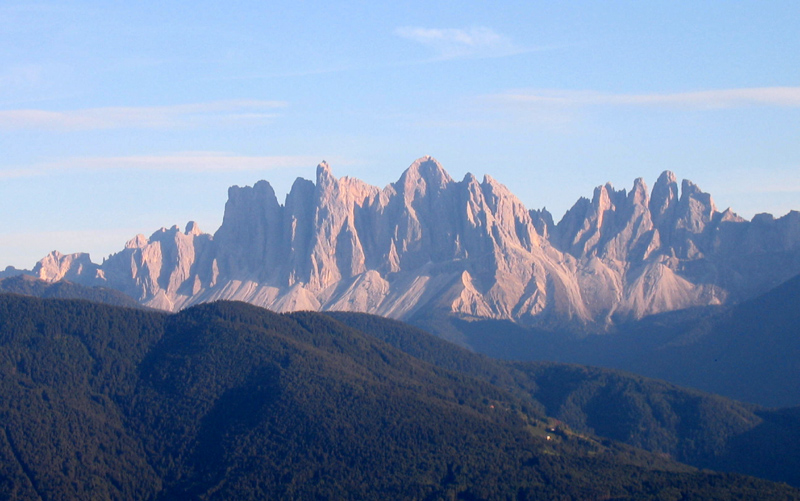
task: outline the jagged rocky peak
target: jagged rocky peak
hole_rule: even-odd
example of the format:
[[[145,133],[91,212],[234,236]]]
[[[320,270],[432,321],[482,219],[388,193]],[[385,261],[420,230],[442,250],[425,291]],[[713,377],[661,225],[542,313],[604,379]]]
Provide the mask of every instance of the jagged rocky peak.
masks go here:
[[[519,200],[506,186],[499,182],[489,175],[485,173],[481,185],[484,195],[487,201],[494,210],[503,202],[507,202],[514,206],[521,206],[522,204]]]
[[[326,174],[330,175],[332,174],[332,170],[329,164],[324,160],[322,160],[317,166],[316,170],[316,174],[318,178],[320,175]]]
[[[620,190],[615,190],[612,184],[609,182],[604,185],[599,186],[595,188],[592,201],[592,205],[596,208],[598,212],[608,210],[612,210],[623,203],[626,197],[626,191],[624,188]]]
[[[313,202],[315,187],[314,182],[298,177],[294,182],[290,190],[285,199],[285,213],[292,228],[296,228],[298,223],[305,224],[310,218],[313,212]]]
[[[336,178],[333,176],[331,168],[327,162],[323,160],[316,168],[316,185],[319,190],[323,190],[336,182]]]
[[[539,235],[531,218],[531,214],[524,205],[507,187],[487,174],[483,178],[481,187],[487,206],[493,214],[498,227],[502,228],[506,236],[518,241],[523,247],[529,250],[534,246],[540,246]]]
[[[36,275],[51,281],[66,278],[90,285],[106,285],[130,294],[149,306],[174,310],[201,302],[222,299],[241,300],[283,311],[300,308],[364,311],[403,319],[444,305],[451,313],[531,322],[567,319],[602,323],[629,315],[640,316],[672,308],[708,304],[709,298],[745,297],[800,272],[800,212],[776,219],[762,215],[747,223],[729,210],[719,214],[710,196],[688,180],[679,188],[675,174],[665,170],[649,192],[643,178],[636,179],[630,191],[607,184],[596,187],[591,199],[581,198],[556,225],[548,210],[528,210],[508,188],[486,174],[481,182],[470,173],[457,183],[434,158],[426,156],[413,161],[396,182],[381,189],[351,177],[336,178],[326,161],[317,165],[315,182],[297,178],[281,206],[270,183],[262,180],[249,187],[231,186],[222,225],[212,237],[190,221],[182,232],[177,226],[156,231],[150,238],[138,234],[100,266],[92,264],[87,255],[51,253],[36,265]]]
[[[279,210],[280,206],[272,186],[267,181],[261,180],[251,186],[232,186],[228,191],[228,199],[226,203],[222,228],[226,226],[226,221],[232,222],[235,218],[243,221],[258,221]]]
[[[236,185],[232,186],[228,189],[228,198],[225,209],[226,214],[231,210],[250,208],[254,209],[258,206],[277,206],[279,205],[274,191],[270,183],[264,180],[260,180],[252,186],[247,186],[241,187]]]
[[[368,202],[371,198],[376,196],[380,191],[377,187],[370,185],[359,179],[346,176],[337,179],[333,174],[331,167],[324,160],[317,166],[315,190],[320,204],[329,204],[335,200],[337,204],[343,204],[351,209],[353,205],[361,206]]]
[[[544,206],[543,208],[538,210],[532,208],[529,212],[533,224],[538,234],[542,237],[549,239],[551,232],[555,225],[552,215]]]
[[[440,192],[448,185],[454,182],[452,178],[444,169],[437,160],[430,156],[425,156],[418,159],[410,165],[395,184],[400,186],[407,195],[413,193],[426,194],[429,188]]]
[[[696,202],[705,212],[710,213],[716,212],[716,207],[710,194],[704,192],[690,180],[684,178],[681,185],[681,194],[680,203],[685,205],[693,202]]]
[[[678,200],[678,190],[677,179],[674,173],[670,171],[664,171],[659,177],[654,186],[650,199],[649,206],[654,224],[660,226],[663,220],[670,218]]]
[[[646,184],[643,178],[635,178],[633,188],[628,195],[630,204],[632,205],[639,206],[648,207],[649,203],[649,197]]]
[[[125,245],[125,249],[131,249],[142,248],[148,244],[148,239],[142,234],[137,234],[135,237],[127,241]]]
[[[194,221],[189,221],[185,228],[185,235],[189,236],[197,236],[203,233],[200,229],[198,224]]]
[[[92,262],[88,253],[83,253],[63,254],[56,249],[37,262],[31,273],[38,278],[50,282],[55,282],[61,280],[77,280],[84,274],[92,279],[97,278],[97,274],[98,266]]]
[[[598,253],[598,245],[615,233],[619,224],[616,213],[618,209],[624,207],[627,201],[627,193],[625,189],[615,190],[611,182],[595,187],[591,201],[582,197],[570,208],[554,229],[553,236],[553,243],[560,249],[577,257],[592,255]]]
[[[719,217],[719,222],[724,222],[741,223],[747,221],[734,212],[731,208],[727,208],[726,210],[719,214],[718,219]]]
[[[610,183],[596,187],[592,200],[581,199],[569,210],[551,233],[553,243],[559,248],[578,258],[597,255],[617,262],[638,261],[648,258],[661,247],[667,253],[670,246],[686,249],[696,244],[683,241],[688,237],[680,232],[701,233],[714,216],[715,209],[710,197],[689,181],[684,181],[680,198],[675,175],[668,170],[660,174],[650,197],[645,182],[641,177],[636,179],[630,192],[615,190]]]
[[[704,192],[691,181],[684,179],[681,186],[681,196],[678,202],[676,228],[682,228],[694,233],[702,233],[708,223],[712,221],[716,212],[716,207],[710,194]]]
[[[181,232],[177,225],[174,225],[168,229],[166,227],[162,227],[151,235],[149,239],[150,241],[161,240],[164,236],[169,235],[171,236]]]

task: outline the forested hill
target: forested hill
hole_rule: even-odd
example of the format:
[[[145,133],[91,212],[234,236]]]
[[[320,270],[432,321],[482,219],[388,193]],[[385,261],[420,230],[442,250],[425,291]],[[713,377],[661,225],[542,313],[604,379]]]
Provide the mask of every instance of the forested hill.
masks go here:
[[[522,397],[532,399],[550,418],[554,418],[576,430],[616,440],[662,454],[698,467],[737,472],[785,482],[800,487],[800,407],[778,410],[764,408],[622,371],[570,364],[546,362],[507,362],[471,352],[405,323],[366,314],[343,312],[328,312],[329,316],[381,339],[414,356],[439,366],[490,382]]]
[[[704,499],[763,498],[800,499],[800,490],[745,476],[699,471],[648,452],[570,428],[547,417],[536,393],[535,375],[456,349],[447,356],[444,344],[437,365],[405,353],[416,348],[413,340],[402,350],[376,336],[315,312],[280,315],[240,303],[209,303],[173,315],[66,300],[0,294],[0,499],[245,499],[262,498],[329,499],[475,499],[700,498]],[[425,343],[439,342],[416,332]],[[469,364],[457,372],[459,360]]]

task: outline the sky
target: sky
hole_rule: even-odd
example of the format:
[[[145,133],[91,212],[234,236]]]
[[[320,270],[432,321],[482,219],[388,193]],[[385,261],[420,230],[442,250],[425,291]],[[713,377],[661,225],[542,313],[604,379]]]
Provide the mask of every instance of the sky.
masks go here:
[[[296,177],[314,179],[316,164],[326,159],[336,176],[353,176],[381,187],[395,181],[416,158],[432,154],[457,181],[467,173],[491,176],[508,186],[528,208],[548,208],[557,221],[575,201],[606,181],[628,190],[639,176],[651,187],[661,172],[668,169],[711,193],[720,211],[729,207],[746,219],[765,211],[778,216],[800,208],[800,9],[796,1],[437,2],[433,0],[400,2],[232,1],[226,2],[0,1],[0,265],[29,269],[49,251],[88,252],[96,263],[122,249],[129,238],[193,220],[205,231],[213,234],[221,224],[228,187],[269,180],[281,202]]]

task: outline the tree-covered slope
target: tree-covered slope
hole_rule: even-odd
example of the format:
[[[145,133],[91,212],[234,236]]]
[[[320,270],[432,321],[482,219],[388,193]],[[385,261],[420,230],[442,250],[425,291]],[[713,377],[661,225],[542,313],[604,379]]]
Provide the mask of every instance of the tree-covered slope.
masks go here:
[[[499,386],[523,398],[527,397],[543,412],[577,431],[609,438],[671,457],[694,466],[749,474],[800,485],[799,469],[793,468],[800,460],[800,443],[796,430],[800,430],[800,414],[791,409],[772,411],[719,396],[616,370],[548,362],[512,362],[495,359],[468,351],[404,323],[358,313],[330,312],[330,316],[380,338],[413,355],[436,365],[464,373]]]
[[[459,372],[412,356],[380,338],[322,315],[310,313],[279,315],[240,303],[209,303],[171,316],[75,301],[1,295],[0,308],[0,497],[14,499],[312,499],[453,499],[704,498],[800,497],[798,490],[749,477],[702,472],[634,448],[560,427],[557,433],[548,431],[554,424],[525,388],[510,389],[485,377],[494,370],[486,357]],[[449,358],[468,362],[468,353],[456,350]],[[508,378],[526,377],[519,370]]]
[[[125,414],[119,406],[120,400],[134,394],[138,379],[137,367],[154,342],[163,337],[165,317],[161,314],[129,309],[107,307],[86,301],[68,300],[44,300],[13,295],[0,295],[0,478],[0,499],[74,499],[92,497],[99,499],[145,498],[161,483],[148,463],[140,440],[129,428]]]

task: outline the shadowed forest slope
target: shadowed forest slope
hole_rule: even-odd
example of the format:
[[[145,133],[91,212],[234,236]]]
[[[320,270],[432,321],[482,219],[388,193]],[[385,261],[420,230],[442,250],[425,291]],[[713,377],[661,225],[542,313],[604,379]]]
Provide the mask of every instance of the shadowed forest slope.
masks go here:
[[[529,373],[455,348],[433,355],[450,363],[419,359],[391,345],[388,332],[370,334],[314,312],[281,315],[240,303],[212,303],[170,315],[69,300],[47,300],[4,294],[0,298],[0,423],[0,494],[9,499],[68,499],[81,498],[132,499],[373,498],[450,499],[539,498],[566,499],[660,497],[677,500],[690,494],[705,498],[769,496],[798,497],[796,489],[748,477],[699,471],[657,455],[556,423],[543,412],[548,408],[537,399]],[[423,341],[432,346],[441,341],[414,330],[419,342],[398,333],[410,352]],[[490,380],[493,371],[510,382],[522,377],[516,386]]]

